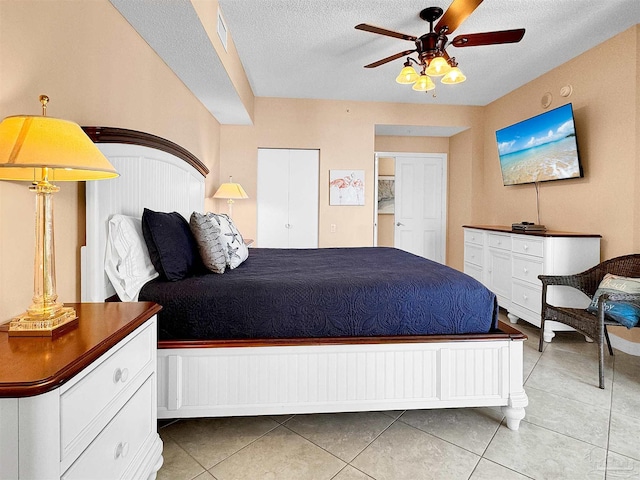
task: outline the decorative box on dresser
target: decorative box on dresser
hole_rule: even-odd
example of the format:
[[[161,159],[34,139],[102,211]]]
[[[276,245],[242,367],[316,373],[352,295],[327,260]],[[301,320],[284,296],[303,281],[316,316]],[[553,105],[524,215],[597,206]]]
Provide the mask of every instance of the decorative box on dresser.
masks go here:
[[[161,307],[151,302],[129,303],[75,303],[79,326],[56,337],[9,337],[6,331],[0,332],[0,479],[9,479],[153,479],[162,464],[162,443],[157,432],[157,391],[156,382],[157,338],[156,315]]]
[[[586,270],[600,262],[600,235],[552,231],[515,232],[508,226],[471,226],[464,225],[464,272],[480,281],[496,294],[500,306],[507,310],[509,319],[515,324],[519,318],[539,327],[541,323],[541,282],[537,279],[538,275],[562,275],[573,274]],[[570,287],[554,286],[548,289],[548,303],[585,309],[590,300],[587,296]],[[544,340],[549,343],[555,335],[554,331],[573,330],[568,326],[550,321],[545,323]]]

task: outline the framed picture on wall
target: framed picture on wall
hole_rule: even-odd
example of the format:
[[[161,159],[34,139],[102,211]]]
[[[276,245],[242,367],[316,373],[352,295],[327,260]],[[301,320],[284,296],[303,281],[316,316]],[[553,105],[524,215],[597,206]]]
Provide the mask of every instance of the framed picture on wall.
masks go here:
[[[382,176],[378,176],[378,214],[394,214],[395,196],[395,176]]]
[[[364,170],[330,170],[329,174],[330,180],[330,190],[329,195],[330,205],[364,205]]]

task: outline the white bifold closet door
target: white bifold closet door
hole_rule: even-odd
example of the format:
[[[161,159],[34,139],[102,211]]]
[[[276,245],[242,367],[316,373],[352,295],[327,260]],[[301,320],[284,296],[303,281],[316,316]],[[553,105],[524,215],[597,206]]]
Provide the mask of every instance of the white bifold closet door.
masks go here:
[[[318,248],[319,150],[291,149],[277,149],[259,148],[258,154],[257,211],[257,246],[267,248]]]

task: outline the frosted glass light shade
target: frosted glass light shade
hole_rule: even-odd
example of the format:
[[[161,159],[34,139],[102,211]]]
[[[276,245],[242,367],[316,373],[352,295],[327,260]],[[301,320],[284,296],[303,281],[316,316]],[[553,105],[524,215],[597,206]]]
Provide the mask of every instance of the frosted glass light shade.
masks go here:
[[[432,59],[429,64],[425,72],[427,75],[434,76],[441,76],[447,74],[451,69],[451,67],[443,57],[439,56]]]
[[[50,182],[67,181],[79,181],[105,179],[117,177],[118,173],[93,142],[76,123],[56,118],[40,116],[9,116],[0,123],[0,180],[13,180],[37,182],[47,178]]]
[[[396,82],[400,84],[411,84],[415,83],[419,76],[418,74],[412,66],[405,66],[396,78]]]
[[[413,85],[412,89],[416,91],[428,91],[434,89],[435,85],[429,76],[422,74],[418,79]]]
[[[466,79],[466,77],[461,71],[458,67],[454,67],[441,79],[441,83],[446,84],[455,84],[464,82]]]

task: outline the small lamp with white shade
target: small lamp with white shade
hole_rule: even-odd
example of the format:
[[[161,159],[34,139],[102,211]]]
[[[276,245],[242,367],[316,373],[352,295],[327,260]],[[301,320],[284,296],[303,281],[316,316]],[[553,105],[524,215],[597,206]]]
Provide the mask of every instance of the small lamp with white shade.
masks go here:
[[[229,182],[221,184],[213,196],[213,198],[227,199],[229,214],[229,218],[232,218],[232,209],[234,201],[240,199],[245,199],[249,198],[247,194],[243,188],[239,183],[234,183],[231,176],[229,178]]]

